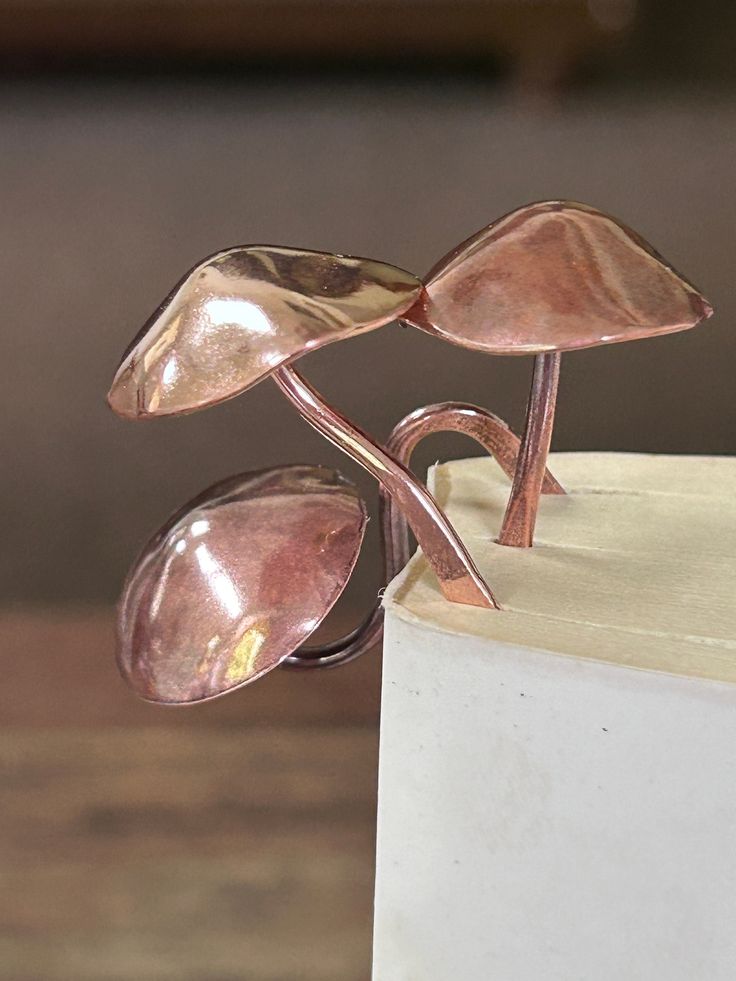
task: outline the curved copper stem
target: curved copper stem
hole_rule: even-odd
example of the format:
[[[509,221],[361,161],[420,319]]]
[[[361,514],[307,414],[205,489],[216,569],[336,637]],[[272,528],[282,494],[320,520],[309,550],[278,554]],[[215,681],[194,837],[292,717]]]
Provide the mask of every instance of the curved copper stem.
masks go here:
[[[455,402],[445,402],[419,409],[403,418],[393,430],[387,444],[390,452],[407,465],[416,446],[426,436],[443,431],[454,431],[465,434],[480,443],[496,461],[507,476],[513,481],[520,451],[520,439],[501,418],[487,410],[474,405]],[[381,493],[383,543],[387,554],[387,568],[399,570],[409,561],[410,553],[407,526],[388,498]],[[541,492],[547,494],[565,494],[564,488],[543,465],[541,477]]]
[[[538,355],[535,359],[533,376],[519,458],[509,500],[498,540],[499,544],[520,547],[532,547],[540,494],[548,456],[554,422],[560,367],[561,353],[556,352]]]
[[[491,591],[481,576],[459,537],[434,499],[414,475],[364,432],[333,409],[321,397],[292,366],[282,366],[273,373],[274,381],[309,423],[374,476],[404,514],[428,562],[437,576],[442,593],[448,601],[487,608],[499,608]]]
[[[383,633],[383,610],[380,596],[363,622],[348,634],[324,645],[303,645],[281,663],[281,667],[303,669],[336,667],[354,660],[380,644]]]
[[[475,439],[493,456],[510,479],[514,475],[520,440],[500,417],[480,407],[468,403],[446,402],[420,408],[409,414],[396,425],[386,444],[387,451],[405,467],[409,466],[412,454],[419,442],[427,436],[444,431],[456,431]],[[356,658],[378,644],[382,636],[383,613],[380,598],[361,625],[347,635],[323,646],[305,646],[285,660],[285,666],[305,668],[338,666]],[[385,584],[391,581],[407,563],[410,553],[407,524],[400,512],[392,506],[391,496],[380,490],[380,515]],[[543,488],[544,494],[564,494],[564,490],[550,472],[545,470]]]

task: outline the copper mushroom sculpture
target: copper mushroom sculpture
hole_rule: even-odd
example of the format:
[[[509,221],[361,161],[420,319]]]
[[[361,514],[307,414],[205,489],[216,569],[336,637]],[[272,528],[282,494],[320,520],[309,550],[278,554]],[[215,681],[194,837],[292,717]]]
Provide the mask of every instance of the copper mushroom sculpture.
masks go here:
[[[540,492],[553,426],[561,352],[686,330],[712,314],[712,308],[701,294],[633,231],[602,212],[576,202],[545,201],[520,208],[481,230],[448,254],[429,272],[424,291],[402,320],[460,346],[498,355],[534,355],[536,359],[520,456],[499,540],[501,544],[526,547],[532,544]]]
[[[358,558],[366,522],[366,511],[355,487],[334,471],[312,466],[287,466],[233,477],[210,488],[175,514],[145,547],[128,576],[118,610],[118,664],[125,679],[141,698],[155,702],[182,704],[209,699],[252,682],[281,663],[316,629],[343,591]]]
[[[247,246],[218,253],[198,264],[177,286],[126,351],[108,396],[109,405],[120,415],[135,418],[186,413],[229,399],[270,375],[307,421],[376,477],[404,513],[448,600],[489,608],[497,607],[494,598],[452,527],[424,486],[369,436],[330,407],[290,364],[310,350],[383,326],[405,311],[418,296],[422,285],[409,273],[390,265],[372,260],[273,246]]]

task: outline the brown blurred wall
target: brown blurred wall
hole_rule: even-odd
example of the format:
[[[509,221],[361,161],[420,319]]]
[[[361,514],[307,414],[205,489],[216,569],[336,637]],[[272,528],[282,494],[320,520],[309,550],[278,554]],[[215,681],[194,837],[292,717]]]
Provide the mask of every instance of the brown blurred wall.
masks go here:
[[[104,397],[119,355],[139,325],[183,272],[201,256],[221,247],[248,242],[277,242],[384,258],[421,273],[448,248],[497,215],[532,199],[574,197],[609,211],[637,228],[705,291],[718,310],[710,325],[683,335],[572,354],[564,360],[556,448],[599,448],[681,453],[735,453],[736,444],[733,258],[736,239],[736,98],[640,90],[633,94],[572,96],[560,105],[525,109],[482,82],[411,83],[398,78],[366,83],[172,83],[17,83],[0,100],[0,175],[3,407],[0,425],[4,464],[0,496],[5,521],[0,562],[0,589],[5,600],[107,600],[113,597],[135,549],[172,509],[213,480],[235,471],[289,461],[321,461],[345,468],[374,500],[374,485],[305,425],[269,383],[230,403],[192,417],[139,424],[122,423],[105,408]],[[446,398],[479,401],[519,426],[531,364],[527,359],[493,359],[465,352],[415,332],[392,327],[311,355],[302,366],[331,399],[379,436],[415,405]],[[418,455],[424,465],[440,455],[474,454],[475,446],[455,437],[437,438]],[[363,592],[375,588],[378,562],[369,556],[362,565]]]

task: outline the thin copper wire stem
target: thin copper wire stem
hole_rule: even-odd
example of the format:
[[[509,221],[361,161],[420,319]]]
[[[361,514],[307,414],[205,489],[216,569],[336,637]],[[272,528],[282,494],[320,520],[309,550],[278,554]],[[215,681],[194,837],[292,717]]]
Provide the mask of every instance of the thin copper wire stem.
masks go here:
[[[434,499],[414,475],[364,432],[331,407],[292,366],[282,366],[273,373],[274,381],[310,424],[372,474],[403,512],[428,562],[437,576],[442,593],[448,601],[488,608],[499,608],[491,591],[481,576],[459,537]]]
[[[413,451],[423,438],[444,431],[455,431],[466,435],[480,443],[496,460],[510,479],[514,476],[520,440],[501,418],[482,408],[467,403],[445,402],[418,409],[408,415],[397,424],[386,443],[387,452],[404,466],[409,467]],[[347,635],[323,646],[305,646],[284,661],[284,666],[306,668],[338,666],[356,658],[380,643],[383,627],[383,613],[380,598],[361,625]],[[381,539],[385,577],[384,584],[388,584],[406,564],[410,556],[408,526],[400,511],[394,507],[390,496],[381,489],[380,496]],[[564,490],[556,479],[546,470],[542,489],[544,494],[565,494]]]
[[[536,355],[531,388],[527,409],[526,422],[511,492],[498,540],[499,544],[517,547],[532,547],[538,507],[554,423],[561,357],[559,352]]]
[[[466,435],[482,445],[496,461],[507,476],[513,480],[520,451],[520,440],[500,417],[480,407],[463,403],[445,402],[419,409],[402,419],[392,431],[386,448],[407,466],[414,450],[420,441],[431,434],[446,431],[455,431]],[[388,567],[398,571],[409,561],[410,553],[407,525],[388,497],[381,492],[382,526]],[[542,469],[541,491],[546,494],[565,494],[564,489],[544,465]]]
[[[381,644],[383,632],[383,610],[380,596],[363,622],[348,634],[324,645],[304,645],[282,662],[281,667],[302,669],[329,668],[340,666],[356,659]]]

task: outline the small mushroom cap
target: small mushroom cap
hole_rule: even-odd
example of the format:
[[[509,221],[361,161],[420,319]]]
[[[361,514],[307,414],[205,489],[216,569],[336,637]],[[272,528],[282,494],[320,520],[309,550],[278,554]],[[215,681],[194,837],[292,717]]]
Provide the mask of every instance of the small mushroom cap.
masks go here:
[[[312,466],[289,466],[235,476],[210,488],[174,515],[145,547],[128,576],[120,602],[118,622],[118,663],[123,677],[140,696],[149,701],[178,704],[205,700],[250,683],[277,666],[315,630],[343,591],[357,560],[366,524],[366,509],[355,487],[334,471]]]
[[[236,396],[285,364],[316,348],[387,324],[406,310],[421,292],[421,283],[412,275],[396,267],[372,260],[273,246],[247,246],[218,253],[196,266],[179,284],[143,328],[124,355],[107,398],[111,408],[124,417],[135,418],[190,412]]]
[[[571,350],[686,330],[712,314],[712,308],[702,295],[637,234],[607,215],[585,205],[562,201],[547,201],[520,208],[478,232],[446,256],[429,273],[425,290],[402,320],[456,344],[496,355],[519,355]]]

